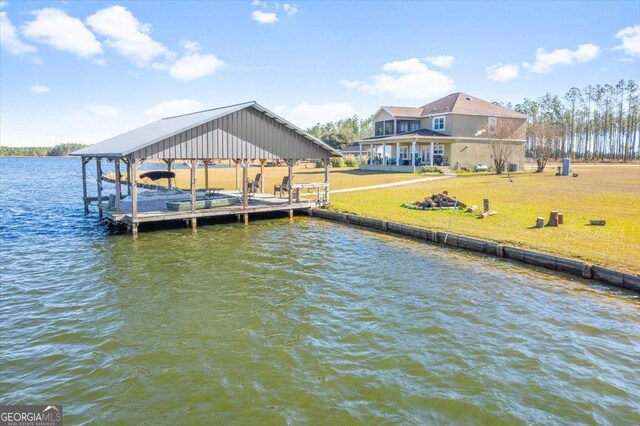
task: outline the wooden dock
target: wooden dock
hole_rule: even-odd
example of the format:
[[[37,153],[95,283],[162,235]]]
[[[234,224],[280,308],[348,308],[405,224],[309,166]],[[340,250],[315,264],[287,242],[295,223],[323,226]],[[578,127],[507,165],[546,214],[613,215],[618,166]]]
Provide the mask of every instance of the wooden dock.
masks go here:
[[[292,216],[294,211],[308,210],[321,204],[319,200],[292,199],[290,203],[288,198],[280,198],[267,194],[255,194],[244,209],[241,198],[243,193],[237,191],[222,191],[222,195],[238,197],[238,203],[230,206],[199,209],[193,211],[170,211],[166,205],[166,201],[189,201],[190,193],[163,196],[161,195],[151,197],[147,199],[143,196],[138,197],[136,220],[133,219],[131,199],[122,199],[118,209],[109,209],[106,203],[99,207],[104,218],[115,224],[122,224],[133,227],[143,223],[182,220],[190,220],[200,218],[251,214],[282,211],[287,212]],[[197,199],[204,199],[204,195],[199,192]]]

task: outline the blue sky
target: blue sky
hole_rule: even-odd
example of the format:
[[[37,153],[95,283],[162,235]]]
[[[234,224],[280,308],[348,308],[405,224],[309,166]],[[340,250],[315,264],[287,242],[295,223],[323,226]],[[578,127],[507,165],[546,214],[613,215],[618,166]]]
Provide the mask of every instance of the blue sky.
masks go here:
[[[250,100],[255,100],[302,127],[355,114],[369,116],[381,105],[419,106],[451,92],[462,91],[487,100],[519,102],[525,97],[536,98],[547,92],[563,94],[570,88],[640,78],[640,2],[470,2],[448,3],[424,2],[169,2],[62,2],[1,1],[0,6],[0,141],[3,146],[48,146],[63,142],[93,143],[162,117]]]

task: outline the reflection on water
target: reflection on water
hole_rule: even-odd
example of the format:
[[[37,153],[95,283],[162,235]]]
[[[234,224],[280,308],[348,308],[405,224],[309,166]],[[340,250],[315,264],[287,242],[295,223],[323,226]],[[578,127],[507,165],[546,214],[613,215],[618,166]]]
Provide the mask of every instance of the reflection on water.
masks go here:
[[[310,219],[252,222],[248,228],[234,224],[201,227],[196,235],[185,229],[143,233],[136,242],[129,235],[109,236],[96,223],[96,218],[82,216],[78,159],[0,159],[0,343],[0,403],[62,403],[68,423],[100,422],[153,423],[257,422],[264,423],[421,423],[548,424],[552,423],[639,424],[637,397],[640,392],[640,304],[634,296],[573,279],[515,266],[508,263]],[[11,183],[15,174],[29,175],[31,186],[27,191]]]

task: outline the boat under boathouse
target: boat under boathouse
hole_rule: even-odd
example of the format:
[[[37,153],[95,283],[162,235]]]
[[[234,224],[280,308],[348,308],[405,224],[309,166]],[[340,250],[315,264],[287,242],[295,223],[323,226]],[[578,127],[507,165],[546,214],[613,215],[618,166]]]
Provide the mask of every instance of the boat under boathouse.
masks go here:
[[[288,212],[291,218],[295,210],[306,210],[329,203],[329,158],[341,156],[336,150],[255,102],[245,103],[165,118],[74,152],[70,155],[81,157],[82,164],[83,197],[86,214],[92,202],[97,205],[99,215],[114,224],[124,224],[136,236],[141,223],[187,220],[195,231],[198,218],[231,215],[237,215],[248,223],[249,214],[279,211]],[[248,168],[259,162],[261,177],[266,161],[284,162],[288,167],[282,183],[279,197],[264,193],[262,184],[248,179]],[[234,190],[209,187],[209,166],[215,160],[229,160],[242,170],[242,183]],[[293,184],[292,167],[301,160],[313,160],[324,162],[324,182]],[[190,169],[190,190],[176,188],[172,166],[183,163]],[[104,185],[107,178],[102,168],[106,163],[113,167],[114,194],[105,194]],[[96,196],[90,196],[87,180],[88,164],[95,161]],[[156,163],[164,170],[141,174],[140,166],[146,161]],[[203,189],[196,189],[196,169],[204,165],[205,180]],[[316,198],[300,197],[301,188],[312,192]]]

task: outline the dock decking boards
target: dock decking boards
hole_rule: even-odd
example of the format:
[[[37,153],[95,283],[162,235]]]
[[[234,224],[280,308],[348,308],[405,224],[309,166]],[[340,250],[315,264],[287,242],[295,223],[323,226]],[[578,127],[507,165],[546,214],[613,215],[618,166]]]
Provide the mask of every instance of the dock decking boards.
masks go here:
[[[166,201],[188,201],[190,197],[189,193],[172,195],[164,197],[160,196],[144,200],[144,196],[138,197],[136,223],[166,221],[231,215],[281,211],[286,212],[292,210],[305,210],[317,206],[317,201],[302,201],[289,203],[288,199],[279,198],[264,194],[257,194],[244,209],[241,200],[236,205],[195,210],[195,212],[187,211],[170,211],[166,206]],[[132,207],[131,200],[123,199],[118,210],[108,210],[103,207],[103,214],[106,219],[115,223],[122,223],[133,226]],[[241,197],[236,191],[224,191],[223,195],[233,195]]]

